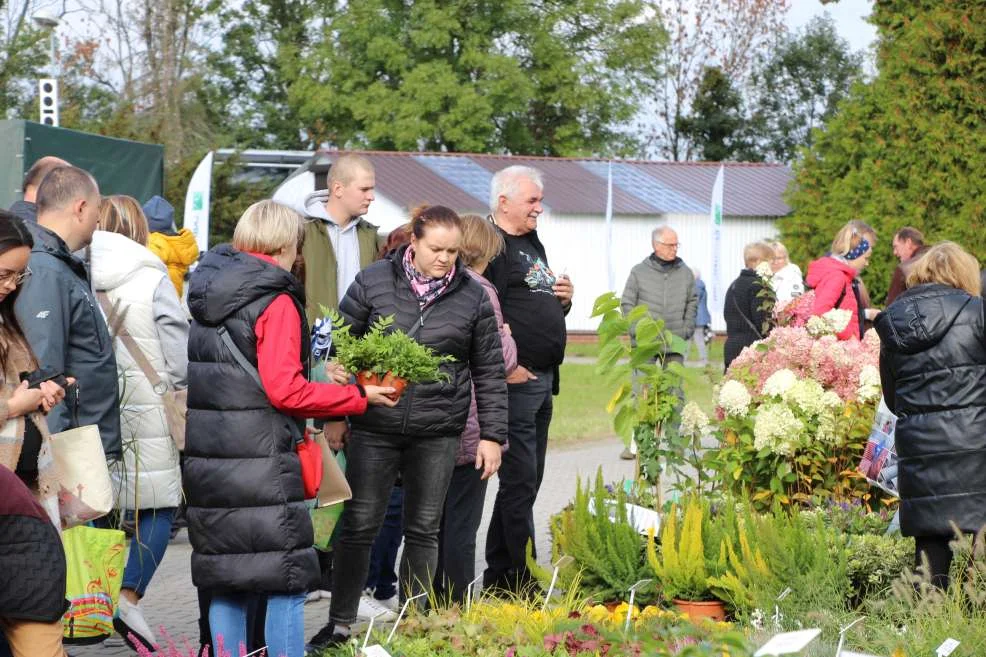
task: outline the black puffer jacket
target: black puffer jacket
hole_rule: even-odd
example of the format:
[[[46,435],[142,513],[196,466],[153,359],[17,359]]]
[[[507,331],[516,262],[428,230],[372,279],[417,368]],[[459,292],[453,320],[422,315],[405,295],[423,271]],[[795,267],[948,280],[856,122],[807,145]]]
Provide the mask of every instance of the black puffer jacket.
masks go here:
[[[978,531],[986,522],[986,334],[982,300],[958,289],[936,284],[923,284],[904,291],[876,320],[876,329],[881,339],[880,372],[887,407],[899,416],[896,426],[896,447],[899,458],[899,480],[902,534],[912,536],[951,536],[950,521],[966,532]]]
[[[256,320],[277,296],[289,293],[301,314],[302,336],[308,336],[302,285],[285,270],[222,244],[205,255],[189,281],[189,305],[193,318],[189,339],[189,378],[184,480],[187,495],[189,534],[193,549],[191,564],[194,585],[217,592],[296,593],[307,591],[320,580],[310,515],[304,500],[300,463],[294,448],[298,421],[274,409],[263,389],[237,362],[223,343],[218,328],[223,326],[245,357],[256,367]],[[307,364],[308,346],[303,338],[301,361]]]
[[[49,623],[58,621],[69,606],[65,598],[66,584],[66,560],[61,538],[44,510],[34,499],[30,491],[12,471],[0,464],[0,619],[19,620]]]
[[[455,362],[443,364],[441,369],[450,375],[450,381],[410,385],[394,408],[371,406],[364,415],[351,418],[354,427],[377,433],[396,433],[424,437],[459,436],[464,430],[471,399],[471,380],[475,387],[482,438],[503,443],[507,436],[507,394],[501,343],[492,307],[482,286],[468,276],[460,261],[450,286],[435,302],[415,337],[418,342],[430,347],[440,354],[454,356]],[[394,315],[396,327],[406,331],[423,319],[419,304],[401,267],[405,245],[392,255],[371,265],[358,274],[340,305],[340,311],[355,335],[362,335],[377,318]]]
[[[727,336],[724,348],[724,363],[726,370],[744,348],[765,337],[764,322],[770,318],[769,312],[761,308],[763,301],[757,296],[764,288],[761,279],[753,269],[743,269],[727,290],[725,297],[723,311],[726,326]]]

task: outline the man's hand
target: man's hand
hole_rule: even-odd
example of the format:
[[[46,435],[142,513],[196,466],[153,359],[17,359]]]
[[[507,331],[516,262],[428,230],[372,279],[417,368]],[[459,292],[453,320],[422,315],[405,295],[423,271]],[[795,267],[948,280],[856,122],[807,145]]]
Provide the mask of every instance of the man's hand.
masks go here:
[[[514,371],[505,379],[508,384],[516,384],[525,383],[531,380],[536,380],[537,378],[533,373],[522,365],[518,365]]]
[[[337,451],[343,449],[349,436],[349,427],[347,421],[333,421],[324,423],[324,435],[330,448]]]
[[[480,441],[477,447],[477,451],[475,465],[475,470],[484,470],[480,480],[485,480],[489,478],[498,471],[501,464],[502,452],[502,446],[496,442],[484,439]]]
[[[555,295],[564,306],[571,305],[574,289],[574,288],[567,274],[563,274],[556,278],[556,283],[551,287]]]

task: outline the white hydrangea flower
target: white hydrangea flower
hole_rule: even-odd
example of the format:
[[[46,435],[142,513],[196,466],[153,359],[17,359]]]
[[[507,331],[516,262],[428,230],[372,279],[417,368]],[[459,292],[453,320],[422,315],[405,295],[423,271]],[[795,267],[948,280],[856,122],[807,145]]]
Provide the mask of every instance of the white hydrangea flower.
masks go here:
[[[798,380],[795,373],[789,369],[785,368],[776,371],[768,377],[763,386],[762,393],[768,396],[782,396],[786,394],[789,389],[796,384]]]
[[[770,449],[780,454],[790,454],[799,440],[805,428],[804,424],[796,417],[788,405],[783,403],[766,403],[759,408],[754,424],[754,447],[759,450],[765,448]]]
[[[822,318],[826,320],[831,328],[832,332],[837,334],[841,332],[847,327],[852,316],[852,312],[848,310],[844,310],[839,308],[835,308],[823,314]]]
[[[825,335],[834,334],[828,321],[820,316],[810,316],[805,325],[807,332],[813,337],[817,338]]]
[[[817,415],[823,411],[826,407],[824,400],[825,390],[819,382],[813,379],[802,379],[797,381],[786,393],[784,397],[786,401],[794,405],[806,414],[812,416]]]
[[[864,403],[878,399],[882,393],[881,386],[880,376],[878,368],[872,365],[866,365],[860,370],[859,377],[859,384],[857,390],[857,397]]]
[[[773,277],[774,273],[769,262],[767,261],[761,261],[755,269],[756,274],[760,277],[765,279],[769,279]]]
[[[834,390],[828,390],[823,393],[820,402],[825,409],[834,410],[844,407],[844,402]]]
[[[816,439],[820,442],[830,444],[834,444],[838,443],[840,437],[837,431],[837,419],[832,411],[827,411],[822,413],[818,417],[818,421],[816,435]]]
[[[751,400],[751,395],[745,386],[738,381],[730,380],[723,384],[719,392],[718,403],[725,410],[726,414],[739,417],[745,417],[748,411]]]
[[[682,411],[680,430],[683,435],[696,437],[704,435],[707,431],[709,426],[709,418],[695,402],[688,402],[684,407]]]

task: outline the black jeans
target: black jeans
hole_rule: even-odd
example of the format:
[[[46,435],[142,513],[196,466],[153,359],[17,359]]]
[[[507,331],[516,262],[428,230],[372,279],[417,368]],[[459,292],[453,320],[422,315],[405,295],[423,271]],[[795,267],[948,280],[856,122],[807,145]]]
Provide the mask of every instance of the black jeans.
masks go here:
[[[455,467],[447,493],[439,538],[439,564],[434,586],[438,602],[463,602],[469,585],[475,577],[475,553],[477,533],[481,522],[488,480],[481,480],[482,470],[477,470],[473,462]]]
[[[368,573],[365,588],[373,590],[374,598],[380,600],[391,599],[397,592],[397,582],[398,576],[395,570],[397,558],[403,534],[402,526],[403,492],[402,486],[394,486],[391,492],[383,525],[372,546]]]
[[[950,581],[949,573],[953,556],[949,543],[953,538],[948,536],[920,536],[915,538],[915,571],[922,566],[922,552],[928,560],[930,582],[943,591],[948,589]]]
[[[552,395],[553,373],[549,371],[533,371],[536,378],[525,383],[508,385],[509,421],[508,429],[509,447],[504,453],[499,473],[499,487],[487,536],[486,553],[487,568],[484,573],[484,587],[493,587],[516,591],[527,584],[531,577],[526,568],[526,545],[534,540],[533,506],[543,478],[549,426],[551,421],[553,404]]]
[[[400,567],[400,593],[402,599],[430,589],[437,564],[439,526],[459,440],[458,436],[430,437],[371,433],[354,429],[346,447],[347,467],[346,475],[354,496],[345,506],[341,520],[341,535],[336,546],[330,621],[344,626],[355,622],[361,593],[368,574],[371,547],[383,523],[393,487],[399,471],[403,478],[404,500],[403,518],[405,545]]]

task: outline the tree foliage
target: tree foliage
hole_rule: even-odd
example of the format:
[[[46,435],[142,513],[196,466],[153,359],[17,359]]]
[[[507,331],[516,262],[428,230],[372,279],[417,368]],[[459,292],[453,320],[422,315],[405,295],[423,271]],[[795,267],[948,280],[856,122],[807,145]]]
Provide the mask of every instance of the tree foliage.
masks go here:
[[[800,148],[812,146],[814,132],[832,118],[840,101],[847,96],[853,83],[862,77],[862,54],[851,51],[848,43],[838,35],[834,21],[827,15],[815,18],[797,34],[781,36],[775,48],[759,55],[752,76],[751,125],[758,138],[758,148],[766,159],[782,162],[793,162]]]
[[[883,300],[894,264],[889,243],[896,229],[907,224],[921,229],[931,241],[951,239],[971,250],[982,261],[986,256],[986,197],[983,192],[983,172],[986,168],[986,5],[978,0],[889,0],[875,4],[872,19],[879,29],[878,76],[869,84],[857,84],[796,168],[795,184],[788,198],[795,212],[780,223],[795,259],[803,261],[823,253],[839,224],[857,216],[873,224],[880,236],[870,269],[864,277],[876,302]]]
[[[34,27],[31,22],[31,14],[39,8],[38,3],[28,0],[0,0],[0,119],[7,118],[21,107],[31,95],[30,91],[48,60],[48,31]]]
[[[634,152],[637,140],[617,129],[634,115],[640,98],[653,92],[660,77],[659,54],[665,38],[660,24],[647,19],[646,0],[422,0],[412,3],[394,0],[364,0],[330,16],[311,51],[300,58],[289,93],[289,102],[309,130],[309,143],[405,150],[486,151],[554,155]]]
[[[691,114],[678,120],[677,130],[689,140],[698,159],[708,161],[746,160],[757,159],[750,149],[748,123],[745,115],[742,95],[719,67],[707,67],[693,104]]]

